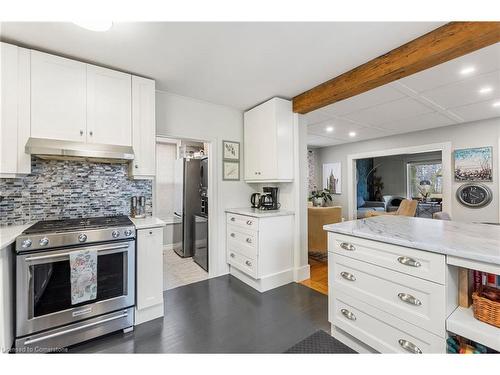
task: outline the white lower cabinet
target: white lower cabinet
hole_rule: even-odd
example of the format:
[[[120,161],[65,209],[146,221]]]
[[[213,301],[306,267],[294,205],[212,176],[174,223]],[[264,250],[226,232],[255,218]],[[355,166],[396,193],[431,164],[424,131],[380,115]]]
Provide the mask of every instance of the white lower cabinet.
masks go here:
[[[244,282],[261,292],[269,290],[293,281],[293,215],[283,216],[262,217],[258,218],[239,214],[227,213],[226,239],[227,261],[230,266],[230,273]]]
[[[164,315],[163,292],[163,228],[155,228],[137,229],[136,285],[136,296],[135,325],[160,317]]]
[[[456,288],[453,287],[456,277],[445,265],[444,255],[436,254],[354,237],[329,233],[328,271],[329,275],[329,319],[335,331],[341,330],[351,338],[377,351],[384,353],[446,353],[446,318],[457,305]]]

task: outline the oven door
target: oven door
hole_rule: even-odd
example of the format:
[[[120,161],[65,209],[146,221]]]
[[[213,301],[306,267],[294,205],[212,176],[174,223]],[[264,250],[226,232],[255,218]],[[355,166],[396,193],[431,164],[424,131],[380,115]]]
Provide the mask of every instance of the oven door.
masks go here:
[[[129,240],[82,247],[62,248],[50,251],[25,253],[16,256],[16,333],[17,337],[64,325],[134,305],[135,301],[135,241]],[[82,250],[96,250],[98,255],[97,266],[97,295],[96,299],[72,305],[69,256],[71,252]]]

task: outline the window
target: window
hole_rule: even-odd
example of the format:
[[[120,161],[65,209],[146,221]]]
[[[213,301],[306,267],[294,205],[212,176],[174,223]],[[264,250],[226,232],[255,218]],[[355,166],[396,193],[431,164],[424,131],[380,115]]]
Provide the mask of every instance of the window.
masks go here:
[[[441,161],[429,161],[425,162],[411,162],[407,164],[407,192],[408,198],[418,199],[422,198],[421,191],[421,181],[427,181],[431,183],[428,189],[431,198],[442,198],[442,165]]]

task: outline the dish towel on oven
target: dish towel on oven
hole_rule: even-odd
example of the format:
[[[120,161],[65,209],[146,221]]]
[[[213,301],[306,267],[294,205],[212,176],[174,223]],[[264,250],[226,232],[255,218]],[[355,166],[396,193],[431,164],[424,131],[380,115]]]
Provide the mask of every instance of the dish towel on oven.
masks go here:
[[[75,251],[70,253],[70,266],[71,288],[71,302],[73,305],[90,300],[96,299],[97,295],[97,252],[94,250],[84,250],[80,251]]]

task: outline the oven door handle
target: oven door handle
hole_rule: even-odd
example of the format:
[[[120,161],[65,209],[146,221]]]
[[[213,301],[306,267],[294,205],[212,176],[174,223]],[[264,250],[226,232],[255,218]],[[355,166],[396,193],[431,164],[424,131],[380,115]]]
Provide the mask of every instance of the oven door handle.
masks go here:
[[[35,256],[29,256],[25,258],[25,262],[55,258],[61,258],[59,257],[69,256],[71,252],[64,252],[66,253],[61,253],[45,255]],[[98,252],[117,250],[129,248],[129,244],[125,244],[123,245],[118,246],[102,247],[95,250]]]
[[[60,336],[77,331],[85,329],[108,322],[126,317],[129,315],[126,311],[125,312],[117,316],[110,317],[99,321],[97,321],[77,327],[58,332],[40,337],[26,340],[23,345],[35,344],[34,343],[46,340],[52,338]]]

